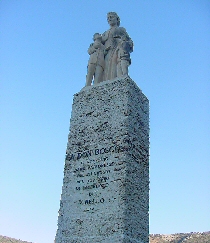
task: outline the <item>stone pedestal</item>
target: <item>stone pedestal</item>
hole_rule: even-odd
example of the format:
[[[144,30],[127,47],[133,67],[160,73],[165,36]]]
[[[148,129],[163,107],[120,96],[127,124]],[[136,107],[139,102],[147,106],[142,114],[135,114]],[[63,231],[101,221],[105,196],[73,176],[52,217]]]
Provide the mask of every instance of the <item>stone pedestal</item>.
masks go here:
[[[129,78],[125,78],[120,80],[108,81],[103,82],[96,86],[86,87],[74,96],[66,156],[64,172],[64,176],[58,221],[58,227],[55,242],[62,243],[149,243],[149,217],[148,213],[149,207],[149,104],[148,100],[135,83]]]

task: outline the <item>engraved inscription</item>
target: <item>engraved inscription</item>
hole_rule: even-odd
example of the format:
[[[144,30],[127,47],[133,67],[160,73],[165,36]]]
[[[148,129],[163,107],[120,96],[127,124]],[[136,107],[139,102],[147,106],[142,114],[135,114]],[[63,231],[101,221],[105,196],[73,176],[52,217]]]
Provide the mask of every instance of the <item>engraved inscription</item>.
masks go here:
[[[118,153],[131,150],[131,149],[135,148],[135,145],[133,144],[128,140],[124,140],[123,142],[127,144],[123,145],[118,145],[112,146],[105,148],[90,150],[85,151],[81,152],[71,153],[67,152],[66,156],[66,160],[70,161],[73,160],[75,161],[80,159],[83,158],[88,158],[95,155],[101,155],[111,153]]]

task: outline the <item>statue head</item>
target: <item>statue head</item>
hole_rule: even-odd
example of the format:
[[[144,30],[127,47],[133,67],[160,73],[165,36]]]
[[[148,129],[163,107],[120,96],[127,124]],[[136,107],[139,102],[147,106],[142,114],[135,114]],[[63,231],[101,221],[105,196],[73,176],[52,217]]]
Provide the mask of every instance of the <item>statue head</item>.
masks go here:
[[[108,12],[107,15],[107,20],[110,25],[110,26],[114,26],[115,25],[120,26],[120,19],[116,12]]]
[[[96,32],[93,36],[93,40],[94,42],[97,38],[100,42],[102,38],[101,34],[97,33]]]

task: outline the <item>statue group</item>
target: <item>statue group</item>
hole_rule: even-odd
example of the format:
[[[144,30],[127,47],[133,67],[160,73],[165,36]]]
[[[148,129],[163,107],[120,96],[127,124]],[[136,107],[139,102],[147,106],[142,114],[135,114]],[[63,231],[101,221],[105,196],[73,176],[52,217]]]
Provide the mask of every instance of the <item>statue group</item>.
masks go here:
[[[107,15],[107,20],[110,26],[110,29],[106,31],[102,34],[96,33],[93,36],[93,41],[88,49],[88,53],[90,56],[88,64],[86,79],[86,86],[91,86],[93,79],[95,85],[103,81],[112,80],[119,77],[119,78],[128,75],[128,67],[131,63],[130,54],[133,50],[133,42],[126,31],[126,29],[120,26],[120,19],[116,12],[109,12]]]

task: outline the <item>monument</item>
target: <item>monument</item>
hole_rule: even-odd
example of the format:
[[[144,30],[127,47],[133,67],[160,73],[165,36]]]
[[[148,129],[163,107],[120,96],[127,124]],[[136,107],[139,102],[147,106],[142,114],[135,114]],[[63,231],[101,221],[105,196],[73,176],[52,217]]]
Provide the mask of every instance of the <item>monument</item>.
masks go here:
[[[74,95],[64,170],[64,175],[58,220],[58,227],[55,239],[55,243],[149,243],[149,117],[149,101],[132,79],[128,75],[128,67],[131,63],[130,54],[133,50],[133,42],[124,28],[120,26],[119,16],[113,12],[109,12],[106,17],[111,28],[102,34],[96,33],[93,37],[93,41],[88,50],[90,57],[85,87],[79,92]]]

